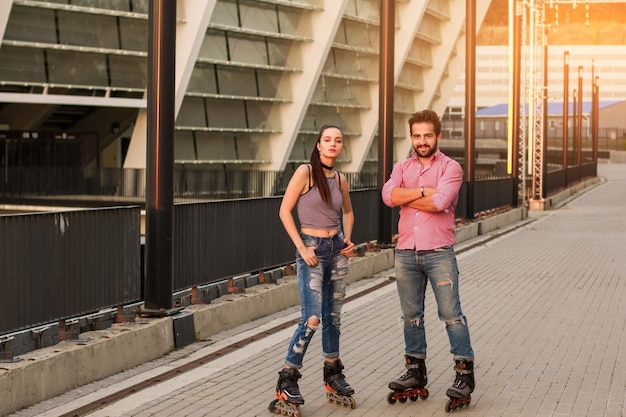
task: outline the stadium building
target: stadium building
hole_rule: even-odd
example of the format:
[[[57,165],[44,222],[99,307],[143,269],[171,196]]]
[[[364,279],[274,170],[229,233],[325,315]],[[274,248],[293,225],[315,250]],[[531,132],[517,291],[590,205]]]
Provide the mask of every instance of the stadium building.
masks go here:
[[[344,130],[347,150],[338,168],[344,172],[377,171],[379,84],[379,0],[177,0],[174,160],[177,166],[184,164],[190,169],[282,171],[308,159],[319,128],[326,123],[338,124]],[[0,123],[4,165],[32,163],[32,159],[47,160],[44,156],[29,159],[30,148],[18,144],[45,140],[54,143],[70,139],[80,145],[62,163],[93,167],[146,168],[146,98],[149,0],[3,0],[0,4]],[[408,0],[395,2],[394,160],[410,150],[406,124],[409,113],[429,107],[443,115],[465,61],[465,0]],[[480,0],[477,5],[477,26],[482,21],[490,2]]]

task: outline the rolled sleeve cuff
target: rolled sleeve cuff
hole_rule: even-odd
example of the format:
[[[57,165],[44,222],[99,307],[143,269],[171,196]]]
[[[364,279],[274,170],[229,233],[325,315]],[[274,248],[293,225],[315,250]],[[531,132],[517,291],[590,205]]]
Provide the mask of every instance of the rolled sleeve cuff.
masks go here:
[[[394,184],[386,183],[383,187],[381,191],[381,196],[384,203],[386,205],[390,207],[394,207],[393,206],[391,199],[391,194],[395,186]]]

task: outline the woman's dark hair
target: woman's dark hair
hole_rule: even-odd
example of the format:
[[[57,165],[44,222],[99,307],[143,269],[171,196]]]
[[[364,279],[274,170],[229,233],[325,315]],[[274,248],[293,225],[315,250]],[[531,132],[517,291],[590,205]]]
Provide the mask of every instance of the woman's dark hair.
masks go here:
[[[320,153],[316,146],[314,146],[311,153],[310,162],[312,169],[312,175],[314,184],[318,187],[322,199],[326,204],[330,204],[330,190],[327,183],[325,174],[324,174],[320,157]],[[320,142],[325,130],[332,128],[339,130],[343,134],[342,130],[337,126],[328,124],[322,126],[317,136],[316,144]]]

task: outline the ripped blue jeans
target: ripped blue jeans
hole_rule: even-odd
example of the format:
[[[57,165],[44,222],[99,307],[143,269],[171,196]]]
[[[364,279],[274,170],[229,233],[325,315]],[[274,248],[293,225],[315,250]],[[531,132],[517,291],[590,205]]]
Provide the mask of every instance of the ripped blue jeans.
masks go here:
[[[308,247],[315,247],[315,251],[319,264],[315,267],[308,266],[297,251],[296,256],[297,272],[301,304],[301,318],[291,340],[286,358],[286,365],[298,369],[302,368],[303,359],[310,342],[318,326],[309,326],[307,322],[310,318],[315,317],[321,320],[322,330],[322,348],[324,357],[333,358],[339,357],[340,321],[340,316],[345,296],[348,272],[348,258],[339,253],[344,246],[342,231],[329,238],[322,238],[301,234],[304,244]]]
[[[461,309],[459,290],[458,268],[453,246],[446,247],[425,251],[403,250],[395,250],[395,269],[397,286],[403,318],[405,346],[405,351],[407,355],[422,359],[426,358],[427,345],[424,324],[424,313],[425,293],[428,282],[431,284],[437,305],[439,319],[444,322],[454,359],[474,360],[474,354],[471,344],[467,320]]]

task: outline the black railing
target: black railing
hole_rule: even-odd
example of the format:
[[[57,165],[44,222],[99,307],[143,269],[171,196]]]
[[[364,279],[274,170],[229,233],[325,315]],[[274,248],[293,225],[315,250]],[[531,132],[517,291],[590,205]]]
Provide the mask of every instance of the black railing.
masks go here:
[[[48,205],[53,204],[65,206],[93,206],[134,204],[145,205],[146,169],[102,168],[17,166],[0,169],[0,201],[5,203],[46,201]],[[274,171],[207,169],[177,165],[174,170],[174,202],[194,202],[277,196],[283,195],[293,171],[289,169],[279,172]],[[376,173],[345,173],[352,190],[376,187]]]
[[[0,335],[35,326],[43,325],[141,300],[140,279],[140,207],[121,207],[115,208],[0,216],[0,272],[1,278],[0,305],[2,309],[0,316]]]

